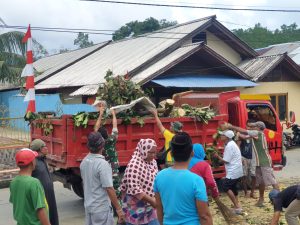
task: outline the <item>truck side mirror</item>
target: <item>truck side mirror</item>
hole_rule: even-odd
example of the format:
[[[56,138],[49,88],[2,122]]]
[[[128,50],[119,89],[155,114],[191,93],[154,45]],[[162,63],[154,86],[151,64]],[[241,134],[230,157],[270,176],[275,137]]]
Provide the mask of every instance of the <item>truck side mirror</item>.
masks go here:
[[[295,117],[295,113],[292,111],[290,111],[290,117],[289,115],[290,121],[292,124],[295,123],[296,118]]]

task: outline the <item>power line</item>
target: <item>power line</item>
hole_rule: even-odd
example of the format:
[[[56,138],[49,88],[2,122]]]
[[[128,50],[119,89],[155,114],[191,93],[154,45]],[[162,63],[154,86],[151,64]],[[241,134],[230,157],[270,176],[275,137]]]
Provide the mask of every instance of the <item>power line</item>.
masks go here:
[[[275,12],[294,13],[299,13],[300,9],[281,9],[253,8],[236,8],[222,7],[204,6],[188,5],[184,5],[164,4],[153,3],[133,2],[127,2],[111,0],[79,0],[81,1],[106,3],[121,4],[133,5],[146,6],[165,7],[181,8],[198,9],[203,9],[218,10],[237,11],[248,11],[267,12]]]

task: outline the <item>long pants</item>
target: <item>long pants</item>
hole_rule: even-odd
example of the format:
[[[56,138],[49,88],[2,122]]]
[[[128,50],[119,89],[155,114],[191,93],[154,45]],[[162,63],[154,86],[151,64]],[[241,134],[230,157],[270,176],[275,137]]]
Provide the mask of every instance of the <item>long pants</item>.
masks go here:
[[[300,215],[300,200],[294,199],[296,200],[292,201],[286,210],[286,212],[285,217],[288,224],[289,225],[300,225],[299,221]]]
[[[113,216],[113,213],[110,211],[106,211],[108,212],[92,213],[88,213],[86,212],[85,224],[88,225],[114,225],[115,223]]]

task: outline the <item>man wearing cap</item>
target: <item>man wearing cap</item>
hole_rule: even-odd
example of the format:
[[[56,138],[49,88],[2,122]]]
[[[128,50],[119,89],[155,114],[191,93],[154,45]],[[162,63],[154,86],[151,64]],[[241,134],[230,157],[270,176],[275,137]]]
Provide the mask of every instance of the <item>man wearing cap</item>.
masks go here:
[[[158,127],[160,131],[163,135],[165,139],[165,141],[164,150],[167,152],[165,160],[166,166],[169,167],[173,165],[174,164],[174,160],[171,154],[170,147],[170,143],[175,134],[182,132],[183,124],[178,121],[171,122],[170,129],[171,130],[166,129],[162,124],[161,120],[159,119],[158,114],[156,109],[154,109],[150,111],[154,116]]]
[[[279,221],[283,208],[287,209],[286,210],[285,213],[285,217],[288,224],[289,225],[300,225],[299,221],[300,217],[300,185],[295,185],[288,187],[282,191],[281,192],[276,189],[274,189],[269,193],[269,197],[271,202],[274,206],[274,214],[271,223],[271,225],[277,225]]]
[[[18,224],[35,225],[50,225],[48,217],[48,207],[43,188],[39,180],[31,176],[36,164],[35,159],[38,155],[38,153],[26,148],[19,150],[16,154],[16,163],[20,170],[18,176],[15,177],[10,184],[10,196],[9,200],[13,205],[13,215]]]
[[[99,132],[91,132],[88,136],[87,146],[90,152],[83,160],[80,165],[80,169],[83,182],[84,192],[84,203],[86,218],[86,225],[113,225],[114,223],[113,213],[111,205],[112,203],[115,208],[120,222],[124,222],[124,215],[121,207],[117,198],[116,193],[113,186],[112,174],[112,170],[108,162],[107,162],[102,154],[103,148],[104,150],[105,141]]]
[[[35,168],[32,173],[32,177],[34,177],[38,179],[41,183],[44,189],[47,202],[48,202],[49,208],[49,216],[51,225],[59,225],[59,222],[57,208],[54,190],[53,181],[46,162],[46,156],[48,153],[48,149],[45,143],[45,142],[40,139],[36,139],[31,142],[30,146],[31,150],[32,150],[38,153],[38,157],[36,159],[36,164]]]
[[[256,206],[260,207],[264,207],[264,194],[266,186],[273,186],[273,188],[279,190],[279,187],[273,172],[272,165],[272,160],[269,154],[266,138],[263,132],[266,127],[264,123],[260,121],[254,122],[256,123],[249,124],[254,130],[248,130],[238,127],[233,126],[230,124],[225,125],[230,129],[236,130],[242,134],[247,135],[248,137],[253,139],[252,143],[254,144],[252,146],[254,154],[256,158],[256,181],[259,186],[259,199]]]
[[[221,140],[224,142],[225,146],[223,156],[223,158],[221,157],[217,154],[215,154],[215,158],[216,157],[225,164],[226,176],[223,183],[223,189],[227,194],[234,205],[234,212],[237,214],[241,214],[242,210],[241,206],[238,200],[238,194],[237,185],[243,175],[243,171],[241,153],[238,146],[237,145],[233,140],[234,136],[234,132],[231,130],[226,130],[222,132],[220,130],[219,134],[221,135]]]

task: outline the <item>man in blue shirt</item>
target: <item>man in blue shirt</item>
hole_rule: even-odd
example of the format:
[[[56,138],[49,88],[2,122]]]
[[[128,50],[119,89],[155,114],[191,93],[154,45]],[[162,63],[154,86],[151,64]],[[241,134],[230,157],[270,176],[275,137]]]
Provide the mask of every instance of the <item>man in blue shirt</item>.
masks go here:
[[[157,206],[157,213],[160,224],[169,225],[177,224],[184,225],[211,225],[213,224],[207,201],[207,196],[205,184],[202,178],[188,170],[188,166],[192,153],[192,142],[190,137],[187,133],[181,132],[174,136],[171,142],[171,152],[174,159],[174,166],[163,170],[159,172],[154,182],[154,189]]]

